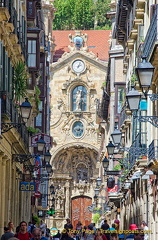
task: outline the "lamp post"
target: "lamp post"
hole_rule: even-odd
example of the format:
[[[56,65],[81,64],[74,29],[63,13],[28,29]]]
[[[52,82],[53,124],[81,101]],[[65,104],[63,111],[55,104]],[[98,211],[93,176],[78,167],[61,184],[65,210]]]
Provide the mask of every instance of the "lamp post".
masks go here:
[[[105,157],[102,162],[104,170],[106,171],[109,165],[109,160]]]
[[[44,148],[46,143],[41,135],[41,138],[37,141],[37,145],[38,151],[43,151]]]
[[[151,87],[153,77],[154,71],[155,68],[153,67],[151,63],[146,61],[146,56],[142,56],[142,62],[139,63],[137,68],[136,69],[136,74],[137,74],[140,86],[142,89],[145,88],[150,88],[150,85]]]
[[[48,150],[44,155],[45,162],[48,163],[50,162],[51,156],[50,152]]]
[[[138,91],[134,89],[134,86],[132,86],[132,88],[128,93],[126,96],[127,102],[130,110],[133,111],[138,110],[139,108],[140,101],[141,97],[141,95]]]
[[[113,143],[117,145],[121,143],[122,134],[120,130],[119,129],[115,129],[113,133],[111,135],[113,142]]]
[[[52,172],[52,166],[48,163],[46,163],[46,170],[48,174]]]
[[[25,98],[25,102],[24,102],[20,105],[20,109],[22,118],[26,123],[27,121],[30,117],[31,112],[32,108],[32,107],[29,101],[28,102],[28,98]]]
[[[95,196],[98,196],[99,194],[100,189],[98,188],[97,188],[93,191],[95,192]]]
[[[17,128],[22,127],[20,126],[29,119],[31,112],[32,107],[29,101],[28,102],[28,98],[25,98],[25,102],[23,102],[20,106],[20,108],[21,116],[24,122],[22,123],[6,122],[2,122],[1,125],[1,132],[2,134],[7,132],[11,129],[13,128]]]
[[[115,146],[112,142],[111,140],[106,147],[107,149],[108,155],[113,155],[114,154]]]
[[[100,177],[99,176],[96,180],[96,184],[97,186],[101,186],[102,181]]]

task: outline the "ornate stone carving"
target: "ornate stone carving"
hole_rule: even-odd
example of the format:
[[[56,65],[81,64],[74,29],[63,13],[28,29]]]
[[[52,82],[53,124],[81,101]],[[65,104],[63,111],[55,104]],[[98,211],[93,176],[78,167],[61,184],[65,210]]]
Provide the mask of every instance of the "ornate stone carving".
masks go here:
[[[59,186],[59,187],[60,188],[56,189],[55,194],[55,204],[56,216],[63,216],[64,212],[64,199],[65,201],[64,187]]]

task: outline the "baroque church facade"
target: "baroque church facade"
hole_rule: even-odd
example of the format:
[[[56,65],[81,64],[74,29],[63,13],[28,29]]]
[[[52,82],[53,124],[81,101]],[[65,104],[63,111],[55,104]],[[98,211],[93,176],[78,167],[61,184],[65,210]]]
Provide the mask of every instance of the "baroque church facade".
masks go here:
[[[70,43],[69,47],[69,52],[65,52],[62,56],[56,63],[52,63],[50,77],[50,104],[51,112],[50,133],[53,138],[53,147],[51,150],[52,158],[51,163],[53,168],[53,172],[51,180],[51,184],[53,184],[55,189],[55,215],[50,218],[49,225],[62,230],[66,219],[70,217],[75,228],[77,222],[81,221],[83,225],[88,225],[92,220],[92,213],[90,212],[88,207],[93,204],[94,190],[96,187],[96,179],[99,173],[98,154],[100,146],[100,135],[97,130],[98,128],[96,110],[96,103],[102,96],[102,91],[101,87],[107,76],[107,62],[104,62],[98,59],[96,55],[88,50],[87,42],[88,34],[77,31],[73,34],[69,34],[68,36]]]

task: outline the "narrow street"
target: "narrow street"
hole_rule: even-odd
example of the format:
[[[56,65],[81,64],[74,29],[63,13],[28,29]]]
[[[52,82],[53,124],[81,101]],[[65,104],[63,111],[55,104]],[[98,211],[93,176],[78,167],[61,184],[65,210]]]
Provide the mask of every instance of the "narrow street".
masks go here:
[[[157,75],[158,17],[158,2],[154,0],[29,0],[0,0],[0,236],[1,240],[45,240],[49,239],[60,240],[158,240],[158,132],[158,79]]]

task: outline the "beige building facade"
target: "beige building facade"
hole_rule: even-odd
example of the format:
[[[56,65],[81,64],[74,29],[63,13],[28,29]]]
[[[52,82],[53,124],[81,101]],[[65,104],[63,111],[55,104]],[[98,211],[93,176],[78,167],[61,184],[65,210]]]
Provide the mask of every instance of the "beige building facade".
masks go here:
[[[92,221],[92,216],[87,207],[92,204],[94,195],[94,190],[96,186],[96,178],[98,177],[99,171],[97,163],[101,139],[98,130],[98,124],[96,124],[96,105],[98,100],[102,95],[101,85],[105,81],[107,73],[107,63],[100,61],[92,52],[88,52],[88,49],[86,45],[87,35],[77,31],[74,35],[69,35],[70,42],[72,42],[69,53],[64,53],[61,59],[57,62],[52,64],[50,89],[51,97],[50,105],[51,109],[50,133],[53,138],[53,147],[51,151],[52,157],[52,163],[53,168],[52,183],[55,188],[55,208],[56,212],[54,217],[50,220],[49,224],[61,229],[63,228],[65,222],[64,221],[67,217],[71,217],[74,226],[80,219],[85,226]],[[77,39],[82,45],[77,45],[75,41]],[[83,216],[78,213],[83,211]]]

